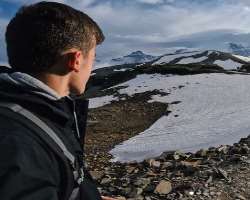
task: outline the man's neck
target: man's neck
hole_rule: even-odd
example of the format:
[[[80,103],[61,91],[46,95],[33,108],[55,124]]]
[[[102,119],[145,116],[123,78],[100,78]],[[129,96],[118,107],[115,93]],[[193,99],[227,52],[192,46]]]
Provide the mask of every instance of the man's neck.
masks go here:
[[[69,77],[67,76],[61,76],[54,74],[48,74],[42,73],[44,74],[33,74],[31,75],[41,81],[47,85],[56,92],[57,92],[58,95],[62,97],[67,96],[68,96],[70,92],[69,89],[68,85]]]

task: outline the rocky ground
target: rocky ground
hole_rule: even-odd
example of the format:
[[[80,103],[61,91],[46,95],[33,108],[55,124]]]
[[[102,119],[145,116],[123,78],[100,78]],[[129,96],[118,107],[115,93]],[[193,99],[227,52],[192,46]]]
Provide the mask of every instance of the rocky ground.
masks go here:
[[[96,168],[102,170],[106,166],[110,165],[109,161],[111,157],[108,153],[115,145],[136,135],[146,129],[158,119],[163,115],[170,113],[167,110],[168,105],[163,103],[155,102],[151,103],[147,103],[151,95],[158,94],[158,91],[154,91],[152,92],[147,92],[133,96],[134,97],[128,97],[124,100],[107,105],[100,108],[90,109],[88,117],[88,122],[85,145],[85,150],[87,155],[88,162]]]
[[[161,116],[168,113],[166,104],[158,103],[147,104],[147,97],[151,94],[145,93],[125,100],[117,102],[103,107],[90,110],[89,117],[89,125],[87,129],[86,148],[88,166],[100,187],[102,194],[117,197],[124,199],[152,200],[157,199],[202,199],[231,200],[240,199],[238,200],[250,199],[250,137],[244,139],[232,146],[223,146],[200,151],[194,154],[178,152],[166,152],[157,158],[146,160],[140,163],[109,163],[111,156],[107,153],[115,145],[135,135],[149,127],[151,124]],[[138,101],[138,99],[145,99],[145,101]]]
[[[151,95],[159,93],[159,91],[154,91],[135,95],[134,97],[122,96],[119,102],[114,102],[99,108],[90,109],[89,113],[85,147],[87,164],[103,195],[112,196],[122,200],[126,199],[131,200],[185,199],[204,200],[250,200],[250,137],[242,139],[237,143],[231,146],[212,147],[208,149],[203,149],[196,153],[166,152],[157,158],[148,159],[140,163],[110,163],[111,156],[108,152],[117,144],[145,130],[163,115],[169,114],[168,105],[163,103],[147,103]],[[113,93],[115,91],[108,91]]]
[[[166,153],[157,158],[146,160],[141,163],[132,163],[128,164],[112,163],[102,171],[93,170],[92,174],[100,184],[101,191],[105,195],[118,197],[121,199],[136,199],[140,200],[161,199],[212,199],[225,200],[230,199],[234,200],[241,199],[250,199],[250,161],[249,157],[250,149],[250,137],[241,141],[240,143],[233,146],[222,146],[219,148],[212,148],[200,151],[195,154],[184,154],[180,152]]]

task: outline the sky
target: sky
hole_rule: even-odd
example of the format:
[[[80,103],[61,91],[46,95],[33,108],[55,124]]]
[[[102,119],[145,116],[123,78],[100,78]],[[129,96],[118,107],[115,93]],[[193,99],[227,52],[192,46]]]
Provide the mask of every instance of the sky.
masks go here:
[[[151,0],[60,0],[54,1],[58,2],[65,3],[86,13],[92,17],[101,27],[106,37],[105,41],[97,50],[97,57],[104,60],[105,59],[115,58],[129,53],[133,51],[140,50],[155,55],[163,54],[165,49],[177,45],[172,41],[182,41],[188,38],[192,40],[197,38],[208,37],[211,39],[219,34],[221,38],[225,38],[223,34],[243,35],[245,39],[250,31],[250,1],[244,0]],[[7,62],[6,49],[4,34],[8,23],[20,6],[37,2],[37,0],[0,0],[0,64]]]

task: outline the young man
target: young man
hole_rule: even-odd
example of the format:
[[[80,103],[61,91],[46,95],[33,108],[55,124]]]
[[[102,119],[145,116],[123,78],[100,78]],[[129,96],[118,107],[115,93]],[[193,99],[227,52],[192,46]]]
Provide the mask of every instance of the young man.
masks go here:
[[[5,69],[0,75],[0,103],[5,102],[18,104],[35,115],[49,126],[57,135],[72,154],[77,157],[83,158],[83,144],[88,105],[88,101],[80,97],[90,76],[91,71],[95,56],[95,47],[103,42],[104,36],[98,25],[87,15],[66,5],[53,2],[41,2],[28,6],[22,7],[8,25],[6,33],[7,52],[11,68],[7,74]],[[67,199],[65,192],[65,186],[69,183],[65,176],[65,168],[56,154],[43,141],[36,137],[30,128],[9,117],[0,114],[0,200],[58,200]],[[107,197],[101,197],[105,199],[112,199]],[[74,198],[79,199],[79,194]]]

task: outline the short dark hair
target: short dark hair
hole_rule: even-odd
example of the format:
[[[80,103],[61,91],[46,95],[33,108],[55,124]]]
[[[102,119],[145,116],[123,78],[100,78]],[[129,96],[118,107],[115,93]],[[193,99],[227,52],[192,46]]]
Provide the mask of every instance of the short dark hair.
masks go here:
[[[27,72],[45,72],[56,63],[58,58],[62,52],[71,48],[76,48],[83,51],[84,53],[88,53],[90,49],[104,41],[104,36],[102,31],[95,21],[86,14],[67,5],[59,3],[42,1],[38,3],[21,7],[16,14],[11,20],[7,27],[6,35],[7,52],[10,66],[16,71]]]

